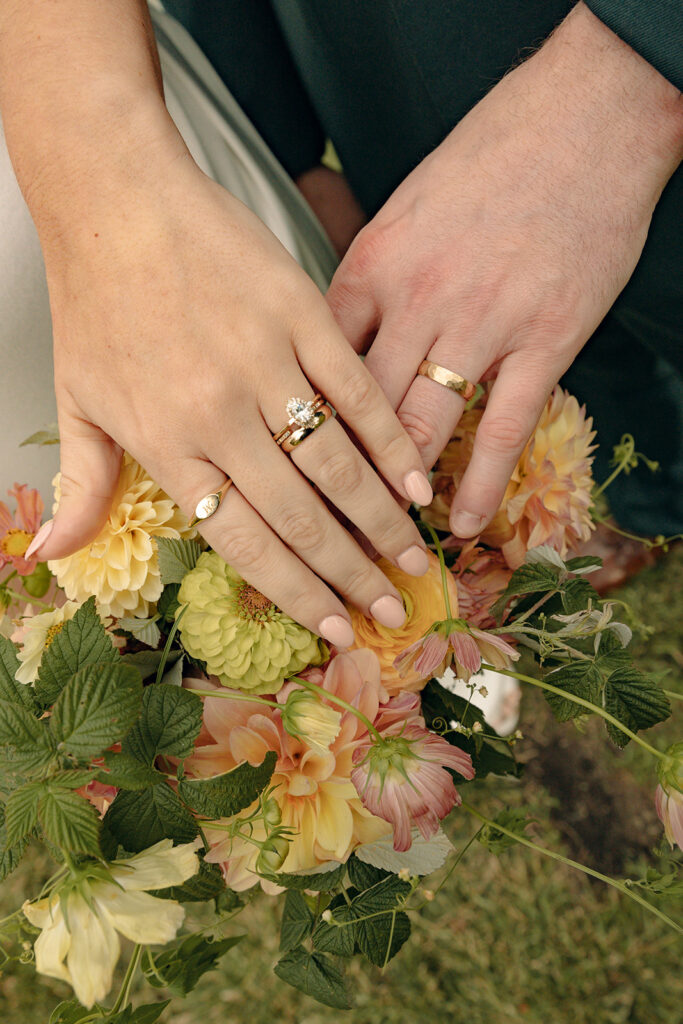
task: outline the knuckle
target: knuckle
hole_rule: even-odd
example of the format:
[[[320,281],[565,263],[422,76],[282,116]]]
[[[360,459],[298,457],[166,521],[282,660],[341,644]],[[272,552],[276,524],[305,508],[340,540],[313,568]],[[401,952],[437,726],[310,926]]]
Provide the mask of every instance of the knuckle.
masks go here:
[[[399,420],[410,437],[419,449],[427,448],[431,443],[437,431],[437,426],[425,410],[417,410],[405,409],[398,413]]]
[[[351,447],[349,451],[338,451],[327,456],[320,466],[317,478],[319,486],[327,493],[351,493],[360,485],[362,478],[362,461],[360,455]]]
[[[343,583],[343,588],[344,592],[349,598],[354,599],[355,594],[358,599],[357,603],[361,607],[365,606],[368,602],[363,595],[371,594],[377,588],[373,586],[376,582],[375,577],[375,571],[373,566],[361,563],[351,566],[347,568]]]
[[[344,377],[337,386],[335,394],[337,405],[343,410],[344,418],[349,419],[359,416],[370,407],[377,398],[378,386],[368,371],[353,373]]]
[[[403,465],[410,461],[414,456],[411,446],[403,433],[393,434],[384,438],[380,436],[373,440],[373,454],[377,462]]]
[[[268,550],[270,546],[265,541],[264,537],[241,526],[232,526],[224,529],[215,547],[228,564],[241,569],[245,568],[252,571],[258,570],[268,564],[270,555]]]
[[[516,417],[498,415],[488,423],[483,420],[476,437],[480,444],[493,453],[513,454],[523,448],[527,440],[527,433]]]
[[[402,551],[409,545],[416,542],[419,538],[412,536],[409,517],[405,516],[396,505],[394,515],[390,514],[375,523],[373,534],[369,539],[381,554],[393,555]]]
[[[375,223],[362,230],[352,244],[347,254],[346,261],[350,275],[350,279],[360,284],[382,259],[386,246],[386,237],[387,229]]]
[[[306,551],[316,549],[323,545],[327,532],[321,516],[315,512],[310,512],[304,509],[291,507],[283,510],[278,518],[276,525],[276,531],[281,538],[289,547]]]

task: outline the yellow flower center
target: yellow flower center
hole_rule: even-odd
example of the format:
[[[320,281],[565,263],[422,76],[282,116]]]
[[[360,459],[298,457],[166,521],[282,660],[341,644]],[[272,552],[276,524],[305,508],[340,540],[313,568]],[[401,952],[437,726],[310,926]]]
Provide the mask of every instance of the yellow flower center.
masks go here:
[[[235,601],[237,614],[246,619],[259,620],[263,621],[269,619],[274,608],[273,603],[261,593],[250,585],[245,582],[239,589]]]
[[[28,548],[35,535],[18,528],[11,528],[0,541],[0,550],[6,555],[12,557],[23,556]]]
[[[44,646],[46,650],[51,644],[56,636],[60,633],[64,625],[64,621],[59,623],[56,623],[49,627],[46,634]]]

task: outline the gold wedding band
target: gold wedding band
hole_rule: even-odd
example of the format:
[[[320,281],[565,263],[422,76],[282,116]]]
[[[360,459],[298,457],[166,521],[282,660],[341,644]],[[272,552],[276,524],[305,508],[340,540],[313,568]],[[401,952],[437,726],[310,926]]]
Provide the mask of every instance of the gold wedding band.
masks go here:
[[[327,404],[323,403],[316,410],[307,425],[291,431],[279,442],[281,447],[284,452],[289,453],[299,445],[317,429],[328,419],[332,416],[332,410]]]
[[[472,398],[476,390],[476,385],[460,375],[448,369],[425,359],[418,368],[418,373],[440,384],[457,393],[466,401]]]
[[[312,399],[308,401],[300,398],[292,397],[287,400],[286,409],[289,418],[285,427],[272,436],[279,447],[296,429],[308,426],[312,423],[315,412],[326,402],[318,392]]]
[[[216,512],[220,505],[225,494],[232,485],[232,480],[228,477],[222,487],[218,490],[207,495],[200,500],[195,509],[194,514],[189,523],[191,528],[196,526],[200,521],[208,519]]]

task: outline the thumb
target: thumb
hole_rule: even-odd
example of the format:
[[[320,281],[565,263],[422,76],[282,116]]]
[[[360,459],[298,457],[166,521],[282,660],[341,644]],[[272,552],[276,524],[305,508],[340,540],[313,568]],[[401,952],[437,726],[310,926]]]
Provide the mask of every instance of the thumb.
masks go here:
[[[90,543],[100,532],[107,518],[119,477],[123,451],[106,433],[89,421],[69,415],[63,415],[60,409],[60,497],[57,511],[53,519],[43,524],[26,553],[27,558],[38,555],[41,561],[66,557]]]

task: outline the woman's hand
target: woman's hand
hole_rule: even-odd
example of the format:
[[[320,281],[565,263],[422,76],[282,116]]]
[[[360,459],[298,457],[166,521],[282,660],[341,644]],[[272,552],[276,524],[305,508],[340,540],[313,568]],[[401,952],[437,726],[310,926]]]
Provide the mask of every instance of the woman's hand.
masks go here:
[[[332,282],[327,298],[344,333],[360,352],[371,342],[366,360],[430,468],[448,441],[464,407],[462,398],[416,373],[425,357],[475,382],[498,375],[476,438],[473,457],[452,505],[451,528],[460,537],[476,536],[496,511],[510,475],[552,389],[624,287],[639,258],[657,198],[681,157],[681,96],[675,88],[580,3],[541,50],[504,79],[458,124],[447,139],[405,180],[351,246]]]

